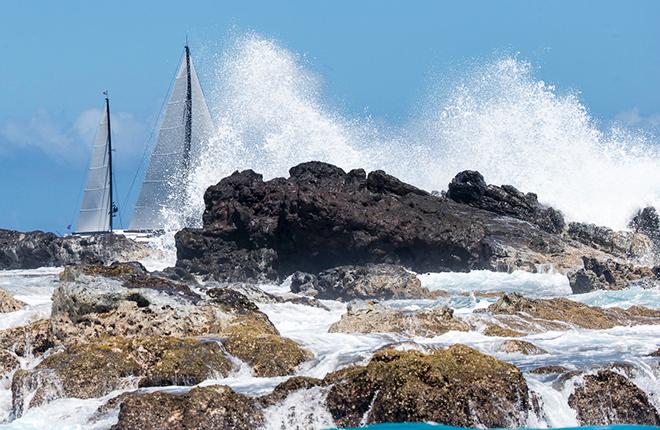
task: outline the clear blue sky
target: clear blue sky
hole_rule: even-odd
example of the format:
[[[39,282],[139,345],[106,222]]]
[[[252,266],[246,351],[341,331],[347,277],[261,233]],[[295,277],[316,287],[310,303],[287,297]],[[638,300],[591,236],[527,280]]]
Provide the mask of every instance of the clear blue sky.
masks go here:
[[[631,110],[643,118],[657,118],[660,111],[660,2],[654,1],[444,1],[387,1],[381,0],[189,2],[175,1],[26,1],[3,2],[0,11],[0,227],[24,230],[39,229],[63,232],[73,220],[88,157],[83,150],[93,135],[96,110],[102,105],[101,89],[110,88],[114,110],[124,115],[124,130],[116,131],[134,141],[117,173],[121,204],[176,66],[186,33],[199,54],[196,59],[203,79],[213,60],[213,52],[220,52],[233,35],[251,30],[273,39],[294,52],[306,55],[311,67],[323,78],[325,99],[347,116],[361,116],[367,108],[370,115],[386,123],[397,124],[407,120],[428,85],[428,76],[501,51],[516,52],[536,66],[536,76],[561,88],[577,90],[593,116],[606,121]],[[126,218],[131,208],[123,208]]]

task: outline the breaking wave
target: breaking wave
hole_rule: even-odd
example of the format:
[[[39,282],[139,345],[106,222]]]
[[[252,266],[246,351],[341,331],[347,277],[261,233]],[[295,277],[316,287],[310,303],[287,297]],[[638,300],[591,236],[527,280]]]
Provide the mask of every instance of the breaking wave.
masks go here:
[[[251,33],[238,39],[217,61],[214,80],[207,87],[207,96],[218,127],[190,181],[188,210],[199,220],[203,209],[203,191],[235,170],[251,168],[269,178],[286,175],[291,165],[310,160],[326,161],[348,169],[360,167],[370,170],[382,169],[422,188],[441,191],[458,171],[467,169],[480,170],[489,183],[514,185],[524,191],[535,191],[541,200],[558,208],[571,220],[587,221],[623,229],[633,213],[645,204],[660,206],[660,153],[652,135],[618,126],[604,127],[591,117],[576,93],[563,94],[553,87],[535,78],[530,64],[513,57],[505,57],[471,69],[461,78],[439,84],[445,90],[432,92],[415,117],[402,127],[383,128],[370,118],[349,118],[323,102],[320,79],[306,67],[304,59],[272,41]]]

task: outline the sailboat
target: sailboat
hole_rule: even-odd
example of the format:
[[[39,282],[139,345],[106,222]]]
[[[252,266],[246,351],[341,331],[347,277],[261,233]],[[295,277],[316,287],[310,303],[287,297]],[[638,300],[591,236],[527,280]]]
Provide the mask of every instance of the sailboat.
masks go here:
[[[167,214],[181,214],[185,203],[185,190],[191,169],[195,166],[201,154],[203,144],[213,129],[211,117],[187,43],[184,51],[168,101],[160,120],[160,125],[156,143],[150,158],[149,164],[129,227],[128,232],[149,232],[160,231],[167,227]]]
[[[112,141],[111,136],[110,109],[108,92],[104,91],[105,101],[102,115],[92,151],[92,155],[85,185],[83,197],[75,230],[75,234],[87,235],[92,234],[113,233],[113,219],[118,210],[113,199]]]

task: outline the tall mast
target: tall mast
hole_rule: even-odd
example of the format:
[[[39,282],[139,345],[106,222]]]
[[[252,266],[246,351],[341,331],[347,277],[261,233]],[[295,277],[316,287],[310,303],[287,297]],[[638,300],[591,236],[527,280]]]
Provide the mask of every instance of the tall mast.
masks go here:
[[[190,157],[192,137],[192,85],[190,61],[190,52],[189,47],[186,42],[185,49],[186,73],[186,89],[185,112],[184,111],[185,119],[185,135],[183,161],[184,171],[186,173],[190,162]]]
[[[112,232],[113,230],[114,205],[113,198],[113,182],[112,159],[112,147],[111,134],[110,113],[108,93],[109,92],[105,91],[105,98],[107,121],[108,145],[108,159],[109,183],[109,193],[110,197],[109,214],[109,231]]]

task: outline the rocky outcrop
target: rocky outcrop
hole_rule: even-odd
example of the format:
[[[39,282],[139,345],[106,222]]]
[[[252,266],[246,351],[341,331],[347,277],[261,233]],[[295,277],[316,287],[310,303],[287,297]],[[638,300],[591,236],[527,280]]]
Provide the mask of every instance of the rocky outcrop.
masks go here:
[[[252,398],[234,392],[231,388],[224,386],[196,387],[184,394],[173,394],[162,392],[156,392],[145,394],[136,393],[126,396],[122,399],[117,423],[111,428],[115,430],[158,430],[166,428],[172,430],[205,430],[220,429],[251,430],[260,427],[264,421],[263,415]]]
[[[292,393],[299,390],[307,389],[322,385],[324,385],[324,381],[316,378],[301,376],[294,376],[279,384],[274,388],[272,392],[259,398],[259,403],[266,407],[274,405],[281,402]]]
[[[448,187],[447,198],[459,203],[465,204],[499,214],[514,217],[531,223],[550,233],[561,233],[565,226],[563,215],[558,211],[550,207],[540,204],[535,193],[523,193],[510,185],[495,186],[486,184],[482,175],[475,171],[464,171],[459,173],[453,178]]]
[[[574,294],[585,293],[596,290],[619,290],[634,285],[650,288],[660,285],[660,279],[652,269],[645,267],[639,267],[609,259],[602,261],[584,256],[583,261],[584,267],[574,272],[570,272],[568,275],[570,286]]]
[[[660,217],[654,207],[650,206],[642,209],[634,216],[629,225],[631,229],[637,233],[647,236],[654,245],[654,251],[656,255],[656,261],[660,261]]]
[[[534,355],[547,354],[547,351],[537,346],[530,342],[525,341],[516,339],[506,340],[499,346],[498,351],[506,353],[519,353],[525,355]]]
[[[19,366],[19,358],[27,358],[39,356],[55,345],[56,341],[52,333],[49,320],[38,320],[27,325],[1,330],[0,335],[0,372],[4,373],[13,370]]]
[[[0,313],[14,312],[21,309],[26,305],[22,302],[14,298],[8,293],[4,290],[0,289]]]
[[[414,273],[407,271],[401,266],[386,264],[371,264],[364,266],[342,266],[322,271],[316,276],[299,272],[294,273],[291,282],[291,292],[312,296],[319,299],[338,300],[342,301],[361,300],[421,299],[434,297],[432,293],[427,289],[421,286],[421,282]]]
[[[579,424],[585,426],[623,424],[650,425],[660,425],[660,415],[644,391],[628,380],[625,376],[611,370],[601,370],[594,374],[583,375],[583,383],[578,385],[568,399],[568,403],[576,411]]]
[[[78,345],[73,345],[61,352],[50,354],[33,369],[16,371],[12,383],[13,405],[13,416],[20,416],[29,407],[34,407],[61,397],[86,398],[100,397],[118,388],[136,386],[195,385],[210,377],[222,377],[227,375],[232,368],[230,361],[216,342],[204,342],[193,339],[182,339],[167,337],[147,337],[119,338],[115,337]]]
[[[593,329],[605,329],[617,326],[628,326],[660,323],[660,310],[634,306],[628,309],[614,308],[602,308],[590,306],[565,298],[543,299],[532,299],[524,297],[516,292],[502,296],[496,303],[491,305],[485,310],[476,311],[476,315],[483,312],[489,312],[493,316],[486,319],[490,321],[494,320],[501,326],[517,331],[527,333],[534,333],[545,330],[564,330],[574,327]]]
[[[0,229],[0,269],[30,269],[47,266],[63,266],[67,264],[92,263],[109,263],[116,260],[123,261],[135,260],[146,256],[150,252],[145,246],[121,235],[107,234],[88,236],[73,236],[61,237],[51,233],[36,231],[26,233],[9,230]]]
[[[653,252],[653,245],[649,238],[642,234],[628,231],[615,231],[607,227],[599,226],[594,224],[570,222],[566,233],[567,237],[590,247],[621,258],[625,258],[646,259]]]
[[[309,162],[292,167],[289,179],[279,178],[264,182],[261,175],[249,170],[235,173],[206,190],[203,229],[184,229],[176,234],[177,266],[193,272],[231,281],[281,279],[297,271],[316,273],[337,266],[376,263],[398,264],[417,272],[434,271],[465,271],[474,269],[509,270],[520,268],[535,270],[540,265],[552,265],[558,269],[573,268],[580,264],[579,256],[590,255],[589,248],[544,230],[537,225],[514,217],[517,212],[505,215],[435,196],[406,184],[381,171],[367,173],[358,169],[347,173],[335,166],[318,162]],[[530,196],[520,201],[546,230],[556,231],[561,224],[553,212],[534,205]]]
[[[452,330],[463,331],[469,331],[469,325],[453,317],[453,309],[445,307],[434,308],[415,312],[396,310],[377,303],[371,303],[349,305],[346,313],[329,328],[329,332],[358,333],[385,333],[389,332],[403,334],[410,336],[418,336],[431,337],[445,333]]]
[[[387,350],[376,353],[367,366],[357,366],[338,371],[326,377],[326,382],[333,384],[327,397],[327,406],[338,426],[345,427],[376,423],[395,422],[432,422],[463,427],[523,427],[533,404],[524,377],[516,367],[462,345],[453,345],[447,349],[428,354],[412,351]]]

